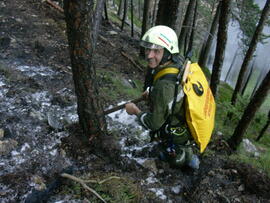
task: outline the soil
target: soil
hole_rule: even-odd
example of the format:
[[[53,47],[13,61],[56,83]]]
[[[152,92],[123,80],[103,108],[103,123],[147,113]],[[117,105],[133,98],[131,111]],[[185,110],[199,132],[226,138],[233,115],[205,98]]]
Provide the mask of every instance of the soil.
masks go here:
[[[270,180],[268,176],[247,164],[233,162],[226,159],[227,149],[217,141],[210,144],[209,148],[216,150],[216,154],[208,154],[201,157],[201,168],[196,171],[173,169],[169,168],[161,163],[157,163],[157,167],[163,171],[155,175],[159,180],[159,187],[163,188],[168,199],[164,200],[149,194],[149,185],[140,186],[141,180],[146,179],[149,170],[141,167],[134,163],[123,159],[119,155],[117,145],[111,146],[111,140],[107,139],[103,145],[110,145],[111,154],[91,148],[80,135],[82,134],[77,124],[68,127],[71,136],[65,138],[61,147],[66,151],[68,157],[76,163],[78,175],[86,171],[96,173],[114,172],[131,178],[138,186],[144,195],[138,202],[169,202],[194,202],[270,202]],[[0,0],[0,65],[8,67],[25,64],[33,66],[39,66],[50,67],[61,74],[52,80],[38,81],[10,73],[10,79],[15,86],[9,92],[10,97],[19,97],[25,89],[34,91],[40,87],[55,93],[54,102],[63,105],[74,102],[75,98],[63,98],[56,94],[60,87],[70,88],[74,94],[67,39],[65,33],[65,26],[64,15],[44,2],[32,0]],[[111,70],[120,74],[126,79],[138,79],[143,80],[145,73],[133,65],[121,52],[128,54],[135,57],[138,52],[138,35],[131,39],[128,28],[121,33],[118,25],[103,20],[94,59],[94,64],[97,69]],[[57,179],[54,175],[58,171],[50,171],[50,173],[39,175],[53,186],[48,189],[31,196],[27,191],[25,180],[29,179],[33,171],[39,170],[39,166],[32,165],[23,169],[19,172],[6,174],[0,177],[0,183],[6,185],[18,194],[15,199],[8,196],[4,189],[0,188],[0,198],[9,202],[22,202],[26,199],[30,202],[45,202],[58,192],[52,188],[65,184]],[[14,115],[4,118],[5,112],[1,110],[1,128],[11,127],[16,129],[16,121],[24,120]],[[104,106],[119,101],[111,101],[101,94]],[[176,185],[181,185],[179,193],[172,192],[171,188]],[[7,130],[7,137],[12,137],[12,133]],[[24,105],[24,101],[20,101],[18,105]],[[48,125],[44,130],[50,132]],[[118,34],[113,34],[108,31],[114,31]],[[114,161],[110,158],[113,153]],[[8,76],[1,73],[1,77]],[[100,85],[107,85],[105,81]],[[89,162],[94,163],[89,167]],[[36,194],[41,195],[36,198]]]

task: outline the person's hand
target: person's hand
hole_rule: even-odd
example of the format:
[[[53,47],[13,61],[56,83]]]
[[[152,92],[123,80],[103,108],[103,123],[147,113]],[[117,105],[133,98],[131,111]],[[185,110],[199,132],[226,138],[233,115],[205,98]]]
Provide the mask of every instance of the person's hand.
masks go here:
[[[127,103],[125,106],[126,112],[130,115],[137,115],[142,111],[133,103]]]
[[[142,93],[142,98],[143,96],[144,100],[148,100],[149,95],[149,91],[147,90]]]

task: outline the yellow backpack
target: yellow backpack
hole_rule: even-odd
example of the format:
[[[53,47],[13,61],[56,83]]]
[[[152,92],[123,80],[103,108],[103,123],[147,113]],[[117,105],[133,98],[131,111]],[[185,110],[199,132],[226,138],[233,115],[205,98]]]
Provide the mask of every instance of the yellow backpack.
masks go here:
[[[180,73],[178,68],[170,67],[166,68],[161,71],[155,76],[154,81],[163,76],[167,74],[177,74],[178,81],[182,76],[182,82],[183,90],[186,96],[185,103],[186,121],[188,125],[190,131],[195,141],[198,145],[201,153],[205,150],[210,140],[212,132],[214,128],[215,118],[216,104],[207,80],[199,65],[196,63],[191,63],[188,61],[184,65],[185,69],[183,75]],[[178,88],[179,82],[176,83],[176,88]],[[176,89],[175,98],[177,91]]]
[[[190,131],[196,143],[199,145],[201,154],[204,151],[210,140],[212,132],[214,128],[215,118],[216,104],[207,80],[199,65],[197,63],[187,64],[185,72],[183,76],[183,89],[185,93],[186,97],[185,105],[186,113],[186,120]]]

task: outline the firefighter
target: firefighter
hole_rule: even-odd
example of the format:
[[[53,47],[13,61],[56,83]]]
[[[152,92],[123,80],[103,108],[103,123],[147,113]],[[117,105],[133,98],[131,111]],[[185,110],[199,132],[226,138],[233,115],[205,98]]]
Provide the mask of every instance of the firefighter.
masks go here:
[[[157,137],[159,141],[159,156],[161,160],[166,161],[173,167],[180,167],[187,165],[196,170],[199,166],[199,159],[193,152],[192,138],[185,121],[184,102],[184,93],[182,88],[178,88],[178,91],[175,95],[175,86],[177,79],[177,75],[183,68],[183,57],[179,56],[178,39],[174,30],[166,26],[161,25],[150,28],[141,39],[140,45],[145,48],[145,54],[148,65],[148,70],[146,75],[145,90],[143,94],[148,98],[150,106],[150,112],[142,112],[135,103],[128,103],[125,107],[128,114],[137,116],[139,122],[145,129],[150,130],[150,135],[153,137]],[[173,102],[175,97],[175,102]]]

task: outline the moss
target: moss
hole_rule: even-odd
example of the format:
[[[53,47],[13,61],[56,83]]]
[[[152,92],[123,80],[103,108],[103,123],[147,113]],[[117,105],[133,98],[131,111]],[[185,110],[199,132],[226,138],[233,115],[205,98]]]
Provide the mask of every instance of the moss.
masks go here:
[[[121,174],[111,173],[91,172],[91,176],[87,173],[79,179],[86,180],[90,180],[95,181],[101,183],[86,183],[89,187],[96,191],[105,201],[113,203],[123,202],[130,203],[134,202],[138,202],[142,199],[143,195],[138,183],[130,178],[122,175]],[[71,183],[64,186],[61,191],[62,194],[70,194],[73,198],[83,199],[87,198],[90,202],[94,203],[96,202],[100,202],[100,199],[88,191],[85,190],[80,184],[75,182],[71,182]],[[102,183],[100,181],[108,179]],[[115,176],[117,178],[111,178]]]
[[[143,83],[139,80],[133,80],[132,83],[134,84],[134,88],[131,83],[130,85],[124,84],[125,77],[120,74],[121,73],[116,73],[111,71],[97,70],[97,74],[100,85],[99,84],[100,88],[99,91],[102,97],[107,101],[116,101],[122,99],[127,99],[127,100],[136,98],[140,96],[142,92]]]
[[[261,156],[255,157],[245,151],[243,145],[240,145],[236,153],[230,156],[230,159],[235,160],[253,165],[253,166],[262,170],[269,175],[270,175],[270,152],[269,147],[264,146],[266,145],[258,144],[253,142],[257,148],[264,149],[259,152]]]

